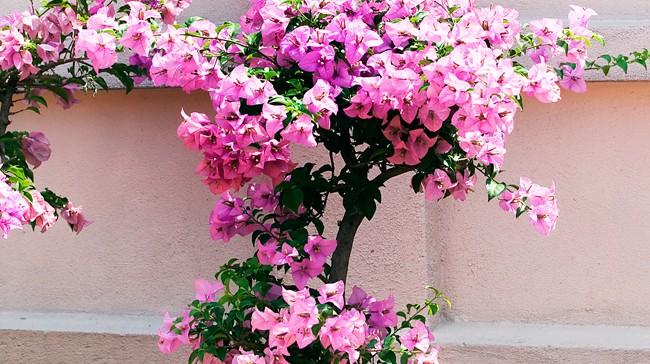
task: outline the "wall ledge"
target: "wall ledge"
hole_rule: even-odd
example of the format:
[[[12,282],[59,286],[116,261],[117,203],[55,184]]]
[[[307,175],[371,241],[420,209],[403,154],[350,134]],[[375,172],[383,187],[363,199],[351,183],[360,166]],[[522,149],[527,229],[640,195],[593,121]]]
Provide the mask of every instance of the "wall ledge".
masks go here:
[[[609,350],[621,350],[650,351],[650,327],[597,325],[587,325],[583,326],[575,325],[545,324],[511,323],[506,322],[490,323],[466,322],[454,322],[443,324],[432,331],[442,347],[459,345],[466,346],[477,346],[532,347],[567,349]]]
[[[137,315],[120,315],[77,313],[54,313],[0,312],[0,331],[26,331],[49,332],[82,333],[128,335],[155,335],[158,329],[163,323],[162,314],[157,316]]]
[[[477,346],[536,347],[572,349],[609,350],[639,350],[650,351],[650,327],[632,326],[539,324],[502,322],[492,323],[466,322],[447,322],[434,329],[434,334],[443,347],[452,345]],[[0,331],[22,331],[127,335],[155,335],[157,330],[162,324],[162,316],[70,313],[0,312]]]

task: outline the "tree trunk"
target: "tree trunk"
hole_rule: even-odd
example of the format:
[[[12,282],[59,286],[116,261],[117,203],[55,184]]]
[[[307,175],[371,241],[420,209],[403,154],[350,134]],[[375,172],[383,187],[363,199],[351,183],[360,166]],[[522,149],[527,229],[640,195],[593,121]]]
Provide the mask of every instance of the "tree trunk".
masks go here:
[[[339,228],[336,239],[337,241],[337,247],[332,257],[332,261],[330,277],[330,282],[336,282],[340,280],[345,283],[347,279],[347,275],[350,257],[352,250],[354,240],[357,230],[364,218],[363,214],[357,213],[354,214],[346,211],[342,219],[339,223]]]

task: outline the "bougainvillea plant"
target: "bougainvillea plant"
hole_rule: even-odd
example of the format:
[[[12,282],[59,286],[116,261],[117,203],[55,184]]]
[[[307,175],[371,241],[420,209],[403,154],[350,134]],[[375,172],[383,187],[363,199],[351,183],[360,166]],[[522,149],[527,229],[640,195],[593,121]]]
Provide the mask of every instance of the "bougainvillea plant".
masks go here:
[[[434,288],[428,301],[396,310],[392,296],[378,300],[356,286],[346,288],[349,259],[358,225],[374,216],[387,180],[409,173],[413,190],[434,201],[449,197],[463,201],[481,176],[486,182],[488,200],[498,199],[500,208],[518,217],[524,215],[545,236],[555,229],[558,210],[554,186],[543,187],[523,177],[516,186],[498,180],[506,150],[506,138],[526,94],[544,103],[560,101],[560,88],[585,93],[584,72],[640,64],[645,67],[649,51],[587,60],[589,43],[603,40],[587,27],[594,10],[572,5],[567,28],[556,18],[520,24],[516,11],[498,6],[479,8],[470,0],[363,1],[257,0],[239,22],[216,25],[202,18],[189,18],[183,25],[176,22],[177,15],[190,5],[190,0],[131,0],[122,5],[113,0],[52,0],[43,7],[5,17],[0,24],[3,167],[3,232],[34,220],[38,226],[46,226],[26,210],[30,205],[59,207],[77,232],[88,223],[80,212],[52,193],[35,193],[30,165],[37,166],[49,156],[49,142],[42,133],[4,132],[12,114],[47,106],[43,93],[51,91],[65,108],[74,103],[73,91],[108,88],[107,75],[120,80],[128,91],[147,77],[154,85],[208,91],[215,114],[185,113],[177,134],[187,147],[203,154],[197,170],[205,185],[219,198],[209,220],[212,239],[227,242],[234,236],[250,236],[257,253],[245,261],[229,260],[215,275],[216,281],[196,280],[196,298],[178,318],[165,317],[159,340],[160,351],[170,354],[185,344],[191,348],[189,362],[216,363],[436,363],[439,350],[424,316],[435,314],[446,299]],[[344,209],[336,236],[326,236],[322,219],[332,193],[341,197]],[[291,158],[291,146],[297,144],[329,153],[329,162],[296,164]],[[130,52],[129,63],[119,62],[118,52]]]

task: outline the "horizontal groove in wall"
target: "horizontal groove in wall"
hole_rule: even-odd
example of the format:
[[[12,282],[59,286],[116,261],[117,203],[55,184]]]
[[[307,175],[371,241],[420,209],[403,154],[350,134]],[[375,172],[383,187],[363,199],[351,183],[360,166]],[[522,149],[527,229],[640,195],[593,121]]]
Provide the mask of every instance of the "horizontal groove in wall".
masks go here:
[[[433,331],[441,346],[450,345],[484,346],[529,347],[540,347],[566,349],[610,350],[650,350],[650,327],[591,325],[582,326],[576,325],[509,323],[502,322],[496,323],[453,322],[442,324]]]
[[[163,316],[119,315],[76,313],[40,313],[0,312],[0,330],[32,331],[55,332],[85,333],[129,335],[154,335],[163,322]]]
[[[492,346],[523,347],[537,347],[598,350],[650,350],[650,327],[598,325],[584,325],[534,324],[501,322],[497,323],[453,322],[444,324],[434,329],[434,334],[441,345]],[[79,333],[129,335],[155,335],[162,322],[162,316],[90,314],[84,313],[40,313],[0,312],[0,330],[49,332],[58,333]]]

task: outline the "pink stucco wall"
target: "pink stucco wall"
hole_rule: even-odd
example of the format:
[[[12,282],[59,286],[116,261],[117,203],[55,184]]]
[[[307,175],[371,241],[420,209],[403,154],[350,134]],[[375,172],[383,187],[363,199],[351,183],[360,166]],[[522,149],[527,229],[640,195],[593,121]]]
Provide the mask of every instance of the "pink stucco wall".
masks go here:
[[[540,237],[524,219],[517,221],[487,202],[480,186],[465,204],[452,201],[426,204],[406,186],[407,178],[390,185],[376,219],[362,227],[351,282],[364,284],[379,295],[395,289],[401,302],[422,297],[420,288],[429,283],[444,288],[457,305],[448,316],[468,320],[551,321],[555,322],[647,324],[650,313],[644,299],[650,297],[648,229],[643,222],[650,214],[644,191],[650,157],[645,140],[650,133],[650,86],[646,83],[591,83],[589,95],[565,94],[565,101],[552,106],[529,101],[509,142],[504,175],[515,182],[520,174],[545,184],[555,181],[562,215],[557,230],[550,238]],[[53,158],[37,170],[37,183],[65,194],[84,206],[96,223],[76,237],[62,223],[45,235],[24,231],[3,242],[3,264],[0,268],[0,310],[157,314],[166,309],[179,309],[191,295],[194,276],[210,276],[217,265],[232,256],[244,256],[251,248],[246,238],[226,244],[209,240],[206,221],[215,200],[193,173],[199,156],[184,149],[175,136],[179,109],[207,111],[209,105],[204,94],[187,95],[175,90],[139,90],[126,97],[119,91],[83,97],[81,104],[66,112],[52,106],[40,116],[23,115],[14,126],[45,131],[53,143]],[[331,213],[330,229],[337,214]]]

